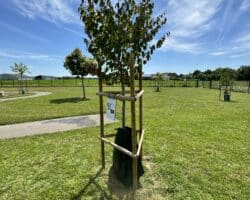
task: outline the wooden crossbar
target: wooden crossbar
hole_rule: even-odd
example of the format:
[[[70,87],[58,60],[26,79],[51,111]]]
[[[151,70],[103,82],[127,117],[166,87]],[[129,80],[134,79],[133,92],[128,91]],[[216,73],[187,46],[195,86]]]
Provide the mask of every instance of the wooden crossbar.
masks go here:
[[[145,90],[141,90],[135,97],[137,101],[142,95],[143,95],[144,91]]]
[[[141,134],[139,143],[137,152],[135,156],[138,157],[139,157],[142,145],[144,137],[144,129],[143,129]]]
[[[125,148],[118,145],[113,142],[112,142],[105,138],[110,137],[112,137],[116,135],[117,134],[112,134],[106,135],[103,137],[99,137],[99,139],[100,139],[106,143],[109,144],[120,151],[133,158],[135,158],[139,157],[143,141],[144,137],[144,130],[143,128],[140,139],[138,146],[137,152],[138,153],[134,154],[130,151]],[[137,132],[139,132],[138,130]]]
[[[109,144],[120,151],[129,156],[133,158],[136,158],[136,156],[131,152],[125,148],[118,145],[104,138],[102,138],[100,137],[101,140],[108,144]]]
[[[144,90],[141,90],[135,97],[129,96],[125,96],[115,92],[97,92],[96,94],[100,96],[104,96],[115,99],[123,101],[124,100],[131,101],[135,101],[139,99],[143,94],[144,92]]]

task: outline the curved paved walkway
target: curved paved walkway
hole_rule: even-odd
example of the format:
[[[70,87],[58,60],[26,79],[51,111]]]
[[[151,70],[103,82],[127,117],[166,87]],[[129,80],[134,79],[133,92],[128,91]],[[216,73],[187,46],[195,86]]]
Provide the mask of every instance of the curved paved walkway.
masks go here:
[[[14,100],[23,99],[36,97],[45,96],[51,94],[50,92],[33,92],[34,94],[33,95],[25,96],[10,98],[0,99],[0,102],[6,101],[10,101]]]
[[[82,128],[89,127],[97,126],[100,124],[99,121],[99,114],[95,114],[97,115],[91,115],[81,116],[62,118],[47,120],[31,122],[16,124],[0,126],[0,139],[29,136],[34,135],[39,135],[48,133],[52,133],[56,132],[65,131]],[[107,119],[105,115],[104,116],[104,123],[106,124],[114,122],[114,121]]]

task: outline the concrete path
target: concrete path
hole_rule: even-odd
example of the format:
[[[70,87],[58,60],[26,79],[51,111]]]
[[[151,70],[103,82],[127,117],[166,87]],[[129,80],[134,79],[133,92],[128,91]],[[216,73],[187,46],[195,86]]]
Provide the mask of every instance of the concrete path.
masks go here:
[[[39,121],[23,123],[19,124],[8,125],[0,126],[0,139],[29,136],[34,135],[39,135],[47,133],[52,133],[62,131],[66,131],[80,128],[98,126],[99,124],[99,114],[94,115],[78,116],[74,117],[60,118],[56,119]],[[104,123],[106,124],[114,122],[115,121],[110,120],[105,117],[104,118]]]
[[[31,92],[35,94],[32,95],[19,97],[10,98],[0,99],[0,102],[7,101],[9,101],[21,99],[31,98],[43,96],[51,94],[50,92]]]

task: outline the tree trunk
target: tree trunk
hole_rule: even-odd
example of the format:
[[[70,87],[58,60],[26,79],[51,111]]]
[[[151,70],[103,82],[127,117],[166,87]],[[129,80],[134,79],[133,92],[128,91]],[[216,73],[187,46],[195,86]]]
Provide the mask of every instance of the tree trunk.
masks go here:
[[[126,122],[125,124],[126,118],[126,104],[124,99],[122,102],[122,126],[124,129]],[[124,77],[122,74],[121,79],[122,79],[121,82],[122,95],[125,95],[125,88]]]
[[[83,95],[83,99],[86,99],[85,89],[84,80],[84,76],[81,76],[82,83]]]
[[[156,92],[160,92],[160,83],[158,79],[157,81],[157,85]]]

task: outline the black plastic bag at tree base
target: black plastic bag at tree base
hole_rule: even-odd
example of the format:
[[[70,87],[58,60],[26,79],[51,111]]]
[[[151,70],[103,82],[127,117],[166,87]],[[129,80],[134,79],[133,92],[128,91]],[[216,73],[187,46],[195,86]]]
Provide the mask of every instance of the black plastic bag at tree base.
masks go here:
[[[133,175],[132,172],[132,158],[120,151],[114,148],[113,155],[113,165],[114,171],[119,181],[121,182],[126,186],[132,186]],[[132,132],[131,128],[127,127],[123,128],[119,128],[117,129],[117,133],[115,138],[115,142],[116,144],[125,148],[130,151],[132,151]],[[144,168],[143,170],[141,155],[138,158],[138,165],[137,170],[138,174],[138,178],[144,174]]]

